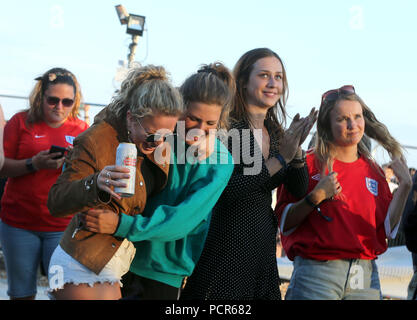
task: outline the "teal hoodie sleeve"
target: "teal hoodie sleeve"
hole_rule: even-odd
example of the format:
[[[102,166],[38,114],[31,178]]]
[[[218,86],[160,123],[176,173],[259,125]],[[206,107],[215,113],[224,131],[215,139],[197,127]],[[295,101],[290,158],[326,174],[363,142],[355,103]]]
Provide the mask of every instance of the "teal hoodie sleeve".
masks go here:
[[[207,176],[194,182],[190,188],[188,196],[178,206],[162,205],[158,206],[150,217],[145,217],[140,215],[134,216],[129,216],[125,214],[121,214],[119,227],[114,235],[120,237],[126,238],[131,241],[155,240],[162,241],[174,241],[183,238],[207,219],[212,209],[222,193],[228,182],[233,170],[233,163],[212,166],[214,170],[208,172]]]

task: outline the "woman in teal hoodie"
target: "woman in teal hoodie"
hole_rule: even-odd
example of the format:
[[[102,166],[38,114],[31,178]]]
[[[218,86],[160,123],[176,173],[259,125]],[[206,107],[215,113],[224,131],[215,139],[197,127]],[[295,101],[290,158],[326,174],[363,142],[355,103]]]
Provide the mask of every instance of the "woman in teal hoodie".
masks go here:
[[[191,274],[202,251],[207,233],[212,210],[227,184],[234,168],[232,157],[219,138],[220,132],[228,128],[228,116],[235,89],[233,77],[227,68],[219,62],[204,66],[184,82],[180,89],[183,96],[186,110],[182,120],[178,122],[175,136],[171,136],[172,157],[167,185],[162,192],[149,199],[143,215],[133,216],[123,215],[118,216],[109,211],[91,210],[86,217],[86,226],[92,231],[104,233],[113,233],[114,236],[125,238],[135,243],[136,254],[130,268],[130,275],[124,283],[125,297],[136,286],[141,287],[140,292],[135,292],[136,298],[143,299],[177,299],[184,278]]]

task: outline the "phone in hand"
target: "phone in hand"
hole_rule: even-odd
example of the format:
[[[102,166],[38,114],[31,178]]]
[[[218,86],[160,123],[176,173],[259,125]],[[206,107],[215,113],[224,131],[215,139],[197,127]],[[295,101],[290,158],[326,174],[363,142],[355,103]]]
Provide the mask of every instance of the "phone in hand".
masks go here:
[[[61,154],[53,158],[54,159],[58,159],[63,157],[68,150],[67,148],[59,146],[53,145],[52,145],[49,151],[49,153],[59,153]]]

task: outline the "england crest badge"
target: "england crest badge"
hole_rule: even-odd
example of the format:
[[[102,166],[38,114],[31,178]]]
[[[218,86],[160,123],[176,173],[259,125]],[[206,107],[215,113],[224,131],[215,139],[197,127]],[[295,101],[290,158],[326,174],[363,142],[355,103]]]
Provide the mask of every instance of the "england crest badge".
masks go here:
[[[72,145],[73,145],[73,142],[75,138],[76,137],[67,135],[65,136],[66,142],[67,142]]]
[[[366,177],[366,186],[367,188],[374,196],[378,196],[378,182],[376,180]]]
[[[320,181],[321,177],[321,174],[317,174],[311,177],[313,180]]]

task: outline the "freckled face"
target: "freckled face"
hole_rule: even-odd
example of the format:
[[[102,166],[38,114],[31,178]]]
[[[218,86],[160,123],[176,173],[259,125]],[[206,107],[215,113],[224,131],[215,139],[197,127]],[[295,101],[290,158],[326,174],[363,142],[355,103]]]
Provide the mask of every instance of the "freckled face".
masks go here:
[[[275,57],[266,57],[258,60],[253,66],[246,88],[246,95],[247,103],[250,105],[269,108],[274,106],[281,97],[283,90],[283,68],[281,62]]]
[[[334,141],[332,142],[338,146],[346,146],[357,145],[363,137],[365,128],[365,122],[361,104],[357,101],[341,100],[336,104],[334,108],[330,113],[331,128]]]

